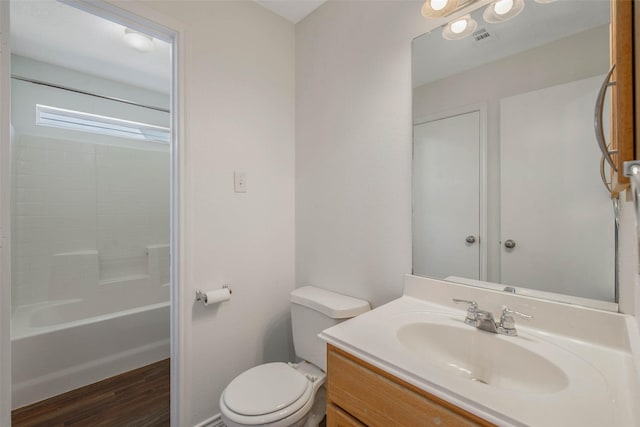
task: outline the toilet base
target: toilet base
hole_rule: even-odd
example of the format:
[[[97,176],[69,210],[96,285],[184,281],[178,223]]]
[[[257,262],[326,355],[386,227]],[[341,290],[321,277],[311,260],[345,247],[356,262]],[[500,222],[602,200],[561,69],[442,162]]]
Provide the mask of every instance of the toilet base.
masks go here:
[[[326,415],[326,389],[323,385],[317,390],[315,400],[313,406],[309,412],[309,416],[306,421],[303,427],[318,427]]]

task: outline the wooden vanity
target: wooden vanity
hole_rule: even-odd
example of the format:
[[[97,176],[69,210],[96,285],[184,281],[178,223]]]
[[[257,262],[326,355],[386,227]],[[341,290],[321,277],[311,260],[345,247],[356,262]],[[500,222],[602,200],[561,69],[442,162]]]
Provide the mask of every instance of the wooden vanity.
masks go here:
[[[328,344],[327,359],[327,427],[383,426],[492,426],[492,424],[435,396],[409,384],[394,376],[361,360],[356,357],[333,346]]]

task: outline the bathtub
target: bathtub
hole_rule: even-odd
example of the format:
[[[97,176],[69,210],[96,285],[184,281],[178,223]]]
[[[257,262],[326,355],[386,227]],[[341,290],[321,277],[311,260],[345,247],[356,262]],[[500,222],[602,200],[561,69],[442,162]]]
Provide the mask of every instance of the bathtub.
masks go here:
[[[163,292],[156,292],[149,305],[139,306],[138,298],[116,297],[118,305],[113,313],[100,312],[100,307],[109,307],[110,312],[114,310],[113,304],[103,304],[103,300],[81,299],[59,300],[17,307],[12,316],[12,405],[15,409],[169,357],[170,351],[170,305],[167,300],[169,287],[165,284]]]

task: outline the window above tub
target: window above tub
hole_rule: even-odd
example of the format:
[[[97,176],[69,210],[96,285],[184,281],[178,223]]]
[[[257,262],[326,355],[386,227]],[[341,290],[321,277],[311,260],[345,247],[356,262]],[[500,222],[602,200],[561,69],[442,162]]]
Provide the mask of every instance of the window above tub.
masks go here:
[[[104,116],[38,104],[36,106],[36,125],[55,127],[65,129],[134,139],[167,144],[170,142],[170,130],[169,128]]]

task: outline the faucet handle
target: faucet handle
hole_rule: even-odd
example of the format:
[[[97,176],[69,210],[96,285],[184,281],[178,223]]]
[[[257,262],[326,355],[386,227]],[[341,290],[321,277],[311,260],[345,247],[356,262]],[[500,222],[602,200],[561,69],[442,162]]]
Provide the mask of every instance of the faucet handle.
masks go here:
[[[532,318],[532,316],[516,311],[515,311],[505,306],[504,305],[500,321],[497,328],[499,333],[511,336],[516,336],[517,332],[515,327],[515,323],[513,315],[516,315],[528,320]]]
[[[468,300],[453,298],[453,302],[460,304],[461,303],[468,304],[469,306],[469,310],[473,309],[474,311],[477,310],[478,306],[478,304],[477,302],[472,300]]]
[[[464,323],[468,325],[476,327],[478,323],[478,317],[477,319],[478,309],[478,302],[471,300],[467,300],[454,298],[453,301],[458,304],[463,303],[469,305]]]
[[[513,314],[517,315],[527,320],[532,318],[533,316],[516,311],[515,311],[511,309],[506,306],[503,306],[503,309],[501,319],[505,317],[509,317]]]

